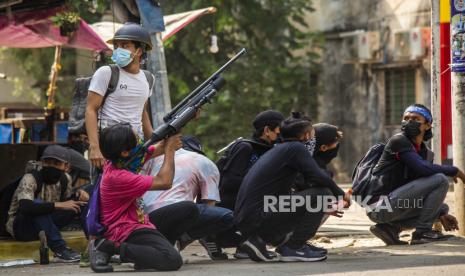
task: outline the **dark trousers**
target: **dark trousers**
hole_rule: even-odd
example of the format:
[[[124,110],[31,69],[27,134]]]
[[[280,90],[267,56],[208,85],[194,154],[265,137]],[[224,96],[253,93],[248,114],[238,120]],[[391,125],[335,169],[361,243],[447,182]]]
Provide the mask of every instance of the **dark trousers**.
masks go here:
[[[421,231],[431,230],[433,223],[439,216],[448,212],[448,207],[444,202],[449,186],[449,179],[443,174],[436,174],[431,176],[417,179],[402,186],[391,192],[388,196],[390,205],[392,210],[385,208],[373,211],[368,213],[368,217],[374,222],[379,223],[387,223],[400,226],[406,228],[415,228]]]
[[[177,270],[182,266],[183,262],[181,255],[178,253],[173,246],[158,230],[145,228],[137,230],[131,233],[129,237],[120,245],[120,257],[123,262],[130,262],[135,264],[135,268],[140,269],[156,269],[162,271],[170,271]]]
[[[62,236],[59,230],[66,226],[77,217],[79,217],[82,228],[86,230],[86,222],[87,206],[82,206],[80,214],[76,214],[74,211],[64,210],[55,210],[49,214],[33,216],[33,215],[18,213],[15,218],[13,224],[13,230],[15,239],[19,241],[31,241],[38,240],[38,234],[40,231],[44,231],[46,235],[48,245],[52,251],[67,245]],[[88,233],[84,230],[86,237]]]
[[[263,213],[261,222],[257,227],[251,228],[247,225],[238,225],[245,239],[256,234],[269,244],[278,245],[283,241],[288,234],[293,233],[285,245],[294,248],[300,248],[310,239],[315,235],[321,223],[324,216],[323,209],[316,211],[308,211],[305,203],[303,206],[296,206],[295,212],[271,212]],[[310,200],[310,206],[314,209],[318,206],[317,202],[324,196],[333,196],[333,194],[328,188],[320,187],[313,187],[292,194],[291,196],[302,197],[306,200]]]
[[[173,244],[178,240],[180,236],[188,231],[197,222],[199,215],[199,211],[195,203],[188,201],[184,201],[162,207],[154,211],[149,214],[149,219],[151,223],[155,225],[158,230],[166,237],[171,244]]]
[[[216,243],[222,248],[238,247],[244,240],[243,236],[242,236],[237,228],[238,227],[233,226],[233,227],[225,231],[221,232],[216,235]]]
[[[194,240],[202,238],[211,237],[219,233],[227,230],[232,228],[234,224],[233,221],[233,214],[231,210],[224,208],[215,206],[211,206],[206,204],[196,204],[199,212],[199,216],[196,222],[194,223],[189,231],[187,231],[188,235]]]

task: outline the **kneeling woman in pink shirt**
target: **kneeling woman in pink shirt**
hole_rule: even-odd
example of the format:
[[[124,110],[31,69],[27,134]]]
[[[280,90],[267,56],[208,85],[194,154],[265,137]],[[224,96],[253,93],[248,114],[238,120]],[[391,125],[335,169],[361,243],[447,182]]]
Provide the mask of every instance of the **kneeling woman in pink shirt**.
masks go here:
[[[121,166],[122,161],[127,160],[138,144],[137,137],[129,124],[121,123],[105,129],[100,136],[100,142],[102,154],[107,160],[103,170],[102,180],[100,184],[100,222],[106,229],[102,239],[96,240],[94,254],[91,254],[91,267],[94,271],[101,272],[100,268],[108,267],[109,258],[115,254],[119,254],[122,262],[131,262],[135,264],[135,269],[154,269],[166,271],[178,270],[183,262],[181,256],[164,236],[154,226],[143,212],[141,196],[149,190],[163,190],[171,188],[174,174],[174,152],[182,146],[179,134],[164,140],[164,145],[154,149],[152,154],[148,158],[164,154],[164,161],[160,172],[155,176],[140,175]]]

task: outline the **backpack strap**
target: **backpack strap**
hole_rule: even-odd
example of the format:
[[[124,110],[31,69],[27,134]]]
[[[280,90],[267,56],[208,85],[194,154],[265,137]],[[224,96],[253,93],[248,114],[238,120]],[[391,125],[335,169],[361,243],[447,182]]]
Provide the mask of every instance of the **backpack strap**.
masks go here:
[[[149,90],[151,91],[153,89],[154,81],[154,77],[152,73],[150,71],[146,70],[142,70],[144,73],[147,80],[149,84]]]
[[[115,91],[119,80],[119,70],[118,66],[114,64],[111,64],[107,66],[109,66],[111,70],[111,75],[107,90],[103,98],[102,102],[101,107],[103,106],[106,99],[109,95]]]
[[[111,70],[111,74],[109,83],[106,91],[104,96],[103,97],[99,112],[99,117],[100,119],[101,112],[105,102],[108,96],[116,90],[119,79],[119,69],[117,65],[113,64],[109,64],[108,66],[109,66]],[[99,119],[99,127],[99,131],[101,131],[101,120]]]
[[[68,186],[68,178],[65,173],[60,179],[60,201],[64,201],[66,198],[66,193]]]
[[[34,192],[34,200],[39,195],[42,190],[43,186],[43,180],[39,172],[39,171],[34,169],[30,172],[33,176],[36,182],[36,190]]]

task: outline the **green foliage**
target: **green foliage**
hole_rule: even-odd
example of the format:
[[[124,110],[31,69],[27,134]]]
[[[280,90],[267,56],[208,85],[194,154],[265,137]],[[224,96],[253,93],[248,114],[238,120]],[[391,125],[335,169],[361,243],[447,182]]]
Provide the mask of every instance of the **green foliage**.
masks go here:
[[[183,132],[193,134],[200,137],[210,157],[214,157],[213,153],[239,136],[247,137],[253,132],[251,122],[257,113],[270,108],[279,110],[287,115],[293,110],[303,111],[310,115],[316,115],[317,90],[315,76],[318,70],[316,61],[319,57],[315,50],[321,41],[317,34],[309,32],[304,19],[305,14],[312,11],[311,2],[307,0],[253,0],[215,1],[195,0],[193,1],[166,1],[162,3],[164,14],[169,14],[213,6],[217,8],[217,13],[202,17],[171,38],[165,49],[172,101],[175,104],[217,69],[235,53],[244,47],[248,50],[247,54],[237,62],[224,74],[227,84],[214,100],[214,104],[207,106],[198,121],[189,125]],[[208,53],[212,30],[216,30],[220,51],[216,54]]]
[[[58,13],[55,15],[50,17],[50,18],[55,25],[58,26],[58,27],[68,23],[75,24],[79,22],[80,18],[78,13],[72,12],[61,12],[63,13]]]

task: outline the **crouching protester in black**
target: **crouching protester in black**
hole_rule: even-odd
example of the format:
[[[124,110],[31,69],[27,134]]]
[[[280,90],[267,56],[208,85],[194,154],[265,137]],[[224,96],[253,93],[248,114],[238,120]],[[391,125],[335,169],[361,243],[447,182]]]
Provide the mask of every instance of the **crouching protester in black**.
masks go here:
[[[221,176],[219,185],[221,202],[217,205],[234,211],[235,202],[237,198],[237,194],[244,178],[247,173],[252,166],[264,153],[271,149],[278,138],[280,133],[280,124],[285,118],[280,112],[273,110],[267,110],[258,114],[253,121],[253,126],[255,130],[251,139],[242,139],[235,142],[228,147],[227,160],[225,159],[223,164],[219,160],[218,164]]]
[[[319,167],[325,172],[333,179],[333,172],[328,169],[327,167],[333,159],[337,157],[339,149],[339,144],[342,139],[343,135],[342,131],[336,126],[325,123],[320,123],[312,125],[315,132],[314,139],[308,140],[305,144],[310,154],[313,158]],[[298,174],[294,183],[294,189],[297,190],[305,189],[306,186],[304,178],[301,174]]]
[[[84,190],[80,190],[74,194],[72,192],[72,181],[70,176],[65,172],[69,170],[69,162],[70,158],[68,149],[58,145],[53,145],[46,148],[41,158],[42,168],[41,170],[25,174],[21,180],[13,196],[8,214],[9,216],[6,225],[7,230],[17,241],[31,241],[39,239],[39,233],[43,232],[46,238],[41,237],[41,243],[47,243],[49,248],[53,251],[56,261],[67,262],[79,261],[80,257],[79,253],[67,247],[66,241],[62,237],[60,229],[66,226],[77,217],[80,217],[82,226],[85,231],[86,202],[90,196]]]
[[[244,179],[239,192],[235,208],[235,223],[246,240],[242,245],[242,249],[255,261],[269,261],[275,259],[276,255],[266,249],[267,243],[278,247],[275,252],[279,253],[279,261],[316,261],[326,259],[326,252],[313,249],[305,243],[315,235],[324,214],[324,209],[318,207],[318,200],[325,196],[342,196],[348,205],[350,201],[349,195],[344,193],[329,176],[320,169],[306,148],[304,142],[310,140],[313,136],[313,130],[310,120],[292,117],[281,123],[281,134],[284,142],[277,145],[262,156],[250,170]],[[308,188],[292,194],[291,187],[298,172],[303,174]],[[304,205],[291,204],[290,210],[280,210],[279,201],[286,198],[293,202],[293,198],[306,201]],[[307,208],[306,204],[313,208]]]
[[[385,147],[380,159],[374,169],[376,175],[370,183],[367,194],[372,196],[368,204],[375,206],[382,200],[381,196],[387,196],[391,208],[376,208],[368,213],[368,217],[377,224],[369,229],[374,235],[384,241],[387,245],[400,244],[407,244],[399,239],[399,234],[402,228],[415,228],[410,244],[419,244],[442,240],[446,238],[443,234],[432,229],[433,223],[439,219],[446,230],[457,230],[457,222],[454,216],[448,214],[448,207],[444,202],[449,186],[448,176],[465,180],[464,172],[453,166],[437,165],[432,163],[433,157],[424,142],[432,138],[431,124],[433,119],[431,113],[424,105],[414,104],[405,110],[402,123],[402,132],[391,137]]]
[[[220,175],[219,189],[221,201],[216,205],[230,210],[234,210],[237,197],[242,181],[249,170],[264,153],[271,149],[278,138],[280,133],[280,123],[285,119],[281,112],[273,110],[266,110],[258,114],[253,121],[254,132],[251,139],[239,139],[228,146],[224,154],[217,163],[219,169]],[[231,247],[237,247],[242,242],[242,238],[237,232],[237,228],[233,228],[217,235],[217,245],[222,248]],[[234,257],[238,259],[245,259],[249,256],[237,248]]]
[[[320,123],[312,125],[315,131],[316,144],[315,142],[315,150],[313,154],[313,157],[320,168],[326,171],[332,178],[333,172],[329,171],[327,167],[332,160],[337,157],[339,149],[339,143],[343,136],[342,131],[336,126],[330,124],[324,123]]]

